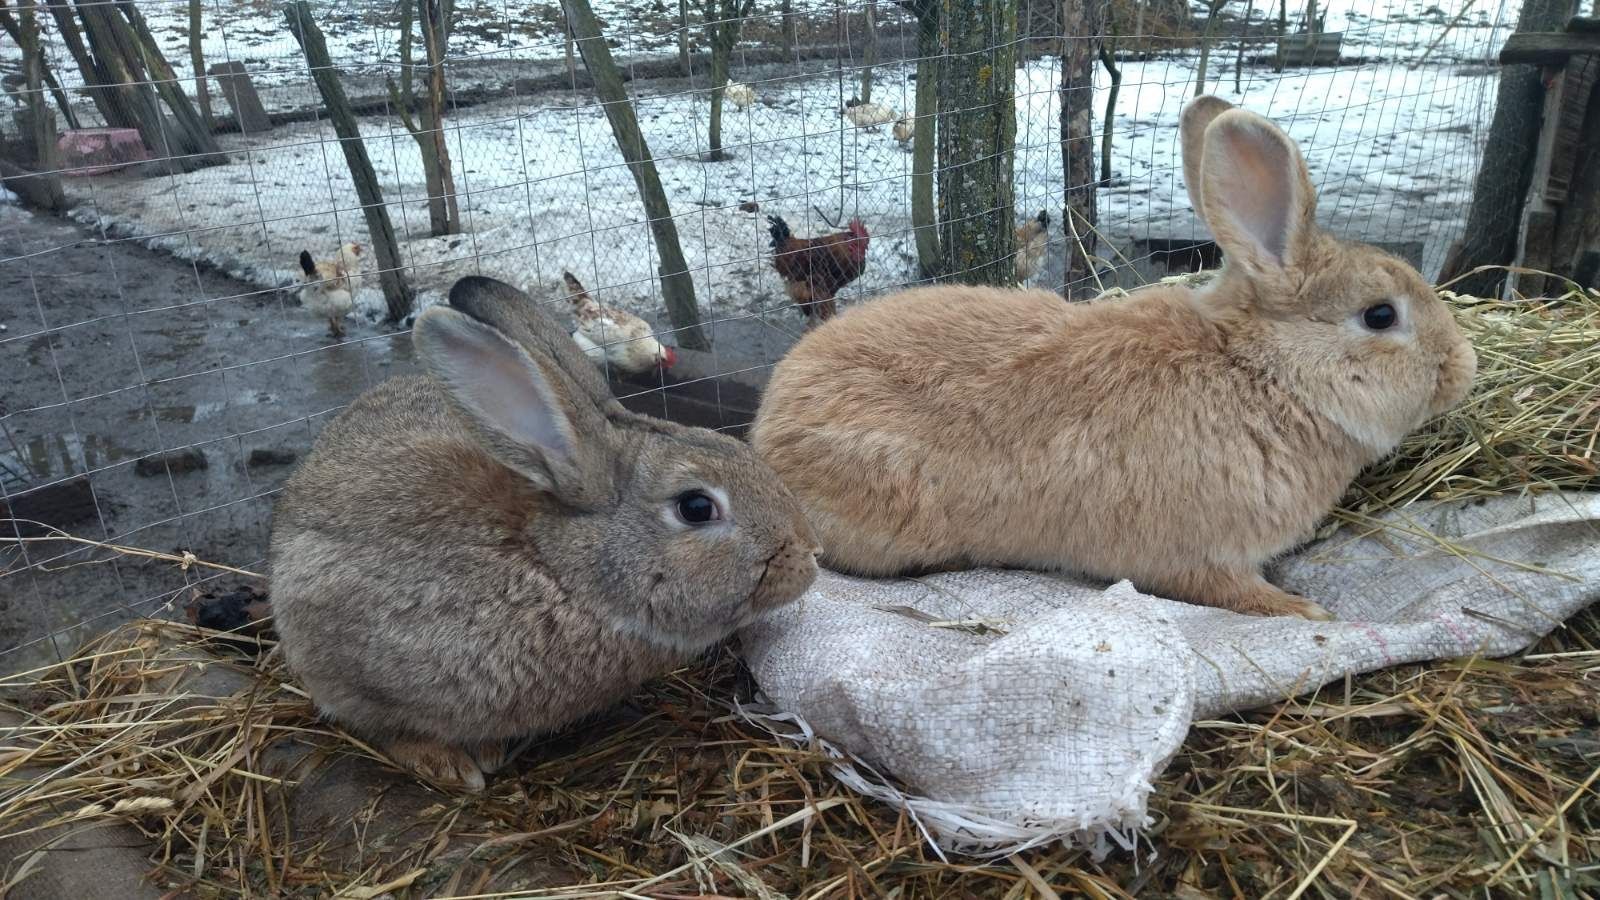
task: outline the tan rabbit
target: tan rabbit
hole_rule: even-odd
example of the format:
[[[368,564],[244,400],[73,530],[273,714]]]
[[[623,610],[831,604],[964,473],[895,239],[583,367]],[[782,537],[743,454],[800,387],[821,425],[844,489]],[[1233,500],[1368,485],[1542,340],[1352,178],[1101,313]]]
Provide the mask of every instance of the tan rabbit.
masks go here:
[[[1223,271],[1202,290],[1159,284],[1115,300],[1069,305],[1053,293],[952,286],[910,290],[849,311],[804,337],[775,369],[753,429],[754,446],[801,500],[826,549],[823,563],[854,574],[885,575],[982,565],[1068,570],[1132,582],[1148,592],[1252,614],[1328,618],[1325,609],[1266,583],[1259,567],[1306,538],[1362,468],[1389,453],[1408,431],[1465,397],[1477,358],[1446,307],[1412,267],[1372,247],[1336,239],[1314,224],[1315,195],[1297,146],[1267,119],[1206,96],[1189,103],[1180,123],[1189,194],[1226,255]]]
[[[393,378],[368,391],[329,424],[275,506],[271,551],[272,609],[288,663],[322,711],[370,740],[395,761],[439,782],[479,789],[515,739],[556,728],[618,700],[642,682],[687,660],[763,612],[795,600],[815,577],[817,544],[795,499],[745,444],[728,436],[635,415],[616,403],[593,365],[548,314],[522,293],[488,278],[470,277],[452,287],[449,308],[430,308],[417,321],[412,339],[430,375]]]

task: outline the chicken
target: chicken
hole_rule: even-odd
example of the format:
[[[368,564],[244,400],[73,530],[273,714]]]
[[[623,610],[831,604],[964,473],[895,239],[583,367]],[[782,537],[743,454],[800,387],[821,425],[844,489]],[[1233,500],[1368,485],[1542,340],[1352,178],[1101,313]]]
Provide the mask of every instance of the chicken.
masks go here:
[[[342,321],[354,308],[355,297],[360,288],[361,261],[366,249],[361,243],[345,242],[339,248],[333,260],[315,261],[308,250],[302,250],[299,256],[299,264],[302,271],[301,295],[304,308],[316,315],[327,318],[331,338],[340,339],[345,335]]]
[[[850,219],[846,230],[811,238],[795,238],[785,220],[777,216],[768,216],[774,268],[784,281],[786,292],[812,324],[832,317],[835,312],[835,296],[838,290],[858,278],[863,272],[870,238],[860,218]]]
[[[641,374],[653,371],[657,368],[668,369],[678,362],[674,349],[663,345],[654,337],[652,325],[627,311],[599,304],[570,272],[563,272],[563,279],[569,293],[577,326],[571,337],[597,364],[628,374]]]
[[[915,131],[915,121],[911,117],[901,116],[894,124],[892,132],[894,138],[904,150],[914,137]]]
[[[739,110],[744,110],[755,102],[756,98],[754,90],[748,84],[731,82],[731,80],[724,84],[724,98],[731,103]]]
[[[871,128],[895,122],[899,116],[893,109],[876,103],[864,103],[854,97],[847,101],[841,114],[857,128]]]
[[[1025,284],[1039,272],[1048,242],[1049,217],[1047,210],[1041,210],[1038,216],[1017,227],[1015,231],[1016,245],[1015,265],[1016,269],[1016,280],[1021,284]]]

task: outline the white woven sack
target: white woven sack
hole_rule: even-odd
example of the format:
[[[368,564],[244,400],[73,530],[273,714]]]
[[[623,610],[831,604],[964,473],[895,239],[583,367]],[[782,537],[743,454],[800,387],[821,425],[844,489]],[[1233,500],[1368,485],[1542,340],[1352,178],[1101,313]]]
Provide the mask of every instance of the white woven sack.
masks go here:
[[[1338,617],[1336,622],[1250,617],[1140,594],[1125,582],[1113,585],[1040,573],[983,569],[911,579],[867,580],[824,571],[801,602],[776,612],[740,633],[744,654],[772,707],[751,714],[780,734],[821,744],[840,760],[835,772],[853,789],[906,808],[940,849],[991,856],[1061,839],[1106,850],[1108,837],[1126,846],[1144,824],[1150,784],[1182,743],[1191,721],[1284,699],[1346,676],[1401,663],[1475,655],[1500,656],[1523,650],[1600,595],[1600,494],[1553,494],[1458,504],[1422,504],[1390,516],[1386,527],[1343,529],[1269,567],[1273,582],[1318,601]]]

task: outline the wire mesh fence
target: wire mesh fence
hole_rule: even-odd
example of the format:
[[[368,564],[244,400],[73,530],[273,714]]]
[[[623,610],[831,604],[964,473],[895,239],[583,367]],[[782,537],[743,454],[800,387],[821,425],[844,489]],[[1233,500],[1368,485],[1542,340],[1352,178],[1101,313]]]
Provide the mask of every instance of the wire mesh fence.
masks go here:
[[[842,306],[969,267],[948,239],[938,248],[939,114],[955,101],[1014,107],[1014,142],[983,157],[1008,191],[1025,280],[1072,296],[1136,284],[1217,261],[1183,188],[1176,129],[1182,103],[1201,89],[1276,119],[1304,148],[1321,197],[1320,220],[1338,235],[1381,243],[1433,275],[1461,229],[1498,79],[1491,62],[1518,10],[1500,1],[1342,0],[1304,6],[1243,0],[989,3],[1007,20],[985,58],[1015,67],[1013,90],[960,81],[932,2],[875,0],[596,0],[593,11],[639,133],[626,135],[572,3],[359,0],[305,7],[325,40],[331,68],[310,64],[291,10],[256,0],[91,0],[5,7],[10,40],[0,46],[9,111],[0,125],[8,171],[60,174],[64,217],[33,215],[9,191],[0,210],[1,497],[8,521],[0,558],[0,665],[14,670],[69,652],[83,633],[130,614],[169,613],[231,571],[126,555],[58,534],[263,572],[273,496],[327,419],[369,385],[413,368],[406,331],[412,316],[469,273],[499,277],[568,317],[568,271],[601,303],[642,316],[685,357],[672,368],[613,374],[616,391],[640,410],[736,431],[748,418],[766,371],[808,322],[773,261],[770,215],[803,239],[841,232],[856,218],[867,236],[864,268],[838,292]],[[339,81],[375,177],[359,189],[316,74]],[[378,193],[395,236],[393,258],[378,250],[367,188]],[[639,159],[648,157],[668,213],[651,215]],[[673,286],[664,222],[674,230],[689,286]],[[398,280],[416,297],[410,315],[394,315]],[[28,137],[44,115],[53,120],[50,148]],[[685,323],[671,292],[692,293],[694,322]],[[344,269],[334,267],[346,241],[365,251]],[[329,292],[343,288],[351,309],[326,312]]]

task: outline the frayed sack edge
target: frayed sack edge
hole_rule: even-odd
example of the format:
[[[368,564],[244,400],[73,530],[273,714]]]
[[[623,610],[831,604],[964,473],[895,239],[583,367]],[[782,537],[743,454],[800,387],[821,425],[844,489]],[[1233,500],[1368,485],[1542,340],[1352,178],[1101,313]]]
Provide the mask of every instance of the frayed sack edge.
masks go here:
[[[731,708],[738,718],[760,728],[783,742],[819,749],[834,761],[830,771],[843,786],[857,793],[905,811],[939,860],[949,863],[948,852],[983,859],[1002,858],[1035,847],[1056,843],[1086,849],[1097,862],[1104,859],[1115,848],[1130,852],[1137,850],[1141,830],[1153,822],[1146,811],[1146,800],[1154,788],[1148,779],[1130,780],[1116,807],[1070,820],[1011,819],[994,816],[993,812],[907,793],[864,760],[817,735],[801,716],[781,711],[758,697],[758,703],[746,706],[735,701]]]

